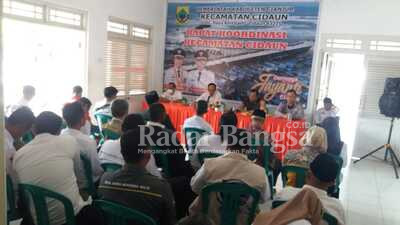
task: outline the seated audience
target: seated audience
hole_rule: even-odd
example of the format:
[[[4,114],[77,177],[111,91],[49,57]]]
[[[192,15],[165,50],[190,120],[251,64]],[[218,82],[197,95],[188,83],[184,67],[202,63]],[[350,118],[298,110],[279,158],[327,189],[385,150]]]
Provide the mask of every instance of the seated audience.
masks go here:
[[[170,154],[166,154],[170,168],[171,177],[175,177],[184,176],[189,178],[193,176],[194,172],[189,164],[185,160],[185,153],[183,148],[180,144],[179,141],[174,133],[174,131],[170,130],[161,122],[165,120],[166,114],[165,109],[163,105],[159,103],[155,103],[150,106],[150,121],[147,122],[146,126],[150,128],[149,133],[146,133],[146,138],[150,135],[150,150],[159,150],[163,151],[174,152]],[[161,165],[161,160],[157,154],[155,154],[156,162],[157,165]],[[159,140],[164,140],[162,142]]]
[[[19,108],[24,106],[27,107],[31,108],[30,103],[34,97],[36,92],[34,87],[30,85],[27,85],[23,87],[23,97],[17,103],[7,106],[6,111],[6,116],[9,116],[15,111]]]
[[[105,173],[101,179],[101,183],[98,189],[104,200],[116,202],[145,214],[155,220],[159,225],[171,225],[175,224],[175,215],[174,200],[172,192],[168,182],[161,178],[155,177],[146,171],[146,166],[151,158],[151,154],[146,146],[143,146],[141,141],[142,129],[136,128],[123,134],[121,138],[121,151],[125,164],[123,168],[113,173]],[[137,224],[133,222],[128,224]]]
[[[122,134],[121,128],[124,118],[128,115],[129,109],[129,103],[125,100],[121,99],[117,99],[112,102],[111,107],[112,117],[113,115],[112,120],[103,126],[103,129],[108,130],[117,134],[120,135]]]
[[[264,126],[266,124],[264,124],[266,117],[266,113],[263,111],[259,109],[255,109],[252,114],[251,117],[251,122],[247,130],[251,133],[253,133],[251,134],[263,132],[265,131]]]
[[[183,99],[181,91],[176,90],[176,84],[172,82],[171,81],[168,85],[168,89],[166,89],[161,96],[161,100],[169,102],[169,101],[174,102],[178,102],[182,100]]]
[[[147,92],[145,96],[146,103],[148,104],[149,108],[149,109],[148,109],[142,113],[142,115],[145,121],[150,121],[150,107],[153,104],[159,103],[160,99],[158,93],[155,91],[149,91],[151,92]],[[162,122],[163,126],[164,125],[169,129],[175,131],[175,127],[173,125],[169,116],[167,114],[165,118]]]
[[[327,138],[325,130],[320,127],[314,126],[307,130],[304,136],[300,140],[300,144],[303,146],[301,150],[289,150],[286,154],[283,160],[283,165],[303,167],[304,168],[309,168],[309,164],[313,161],[315,157],[322,153],[326,153],[327,149]]]
[[[326,118],[333,117],[337,117],[337,112],[338,114],[339,110],[335,105],[334,106],[331,99],[327,97],[323,99],[324,107],[317,110],[315,114],[315,124],[321,124]]]
[[[210,218],[205,215],[201,213],[193,215],[191,215],[184,218],[179,221],[178,221],[176,225],[214,225],[214,224],[210,219]]]
[[[146,127],[150,128],[146,132],[144,138],[149,140],[149,148],[154,151],[155,151],[154,156],[156,160],[156,164],[160,167],[162,167],[162,154],[164,154],[169,166],[169,176],[166,176],[172,188],[175,197],[177,217],[178,219],[184,217],[187,213],[188,207],[195,197],[195,194],[191,191],[190,184],[190,178],[194,175],[194,171],[189,162],[185,161],[186,154],[183,148],[180,144],[175,132],[167,128],[161,122],[165,121],[166,113],[163,105],[159,103],[151,104],[149,111],[150,113],[150,121],[148,121]]]
[[[327,152],[334,155],[342,157],[344,164],[344,168],[347,164],[347,145],[341,140],[339,124],[339,121],[337,117],[328,117],[322,122],[321,127],[323,127],[324,128],[327,135]]]
[[[286,92],[286,101],[279,104],[275,112],[275,115],[279,117],[284,117],[284,118],[297,120],[300,119],[304,119],[305,115],[304,114],[304,110],[300,103],[297,102],[297,98],[298,96],[296,91],[292,89]]]
[[[115,87],[111,86],[104,88],[104,97],[105,99],[101,101],[96,103],[93,109],[94,109],[93,113],[92,114],[94,120],[96,120],[95,116],[94,115],[98,114],[102,114],[112,116],[111,113],[111,104],[117,97],[118,91]],[[97,124],[97,121],[92,121],[96,124]]]
[[[264,168],[261,167],[248,160],[246,155],[250,149],[250,146],[246,140],[247,138],[247,132],[243,131],[237,131],[232,135],[228,135],[227,148],[228,153],[222,156],[205,160],[204,164],[192,179],[191,182],[192,190],[199,195],[190,207],[190,214],[200,213],[202,209],[201,194],[202,189],[208,184],[225,181],[223,182],[242,182],[256,189],[260,192],[260,204],[267,200],[271,196],[271,192],[265,172]],[[215,224],[223,224],[220,220],[220,204],[216,195],[210,195],[208,215]],[[247,224],[247,207],[240,207],[241,209],[238,218],[238,224]]]
[[[222,97],[221,93],[217,90],[217,87],[215,83],[209,83],[208,86],[208,91],[199,96],[196,101],[202,100],[206,101],[209,106],[214,106],[218,105],[222,103]]]
[[[183,129],[188,128],[197,128],[203,130],[208,133],[212,133],[213,132],[212,128],[209,123],[205,120],[204,120],[203,116],[208,112],[208,109],[207,102],[203,100],[200,100],[195,103],[195,105],[196,115],[193,116],[185,120],[183,125]]]
[[[72,100],[74,101],[78,101],[82,96],[83,90],[81,86],[77,85],[78,86],[74,86],[73,89],[73,95]]]
[[[345,213],[344,209],[341,203],[338,199],[327,196],[327,192],[328,188],[335,184],[335,180],[339,172],[339,167],[334,158],[328,154],[324,153],[319,155],[311,162],[309,170],[307,174],[306,185],[301,189],[288,186],[284,188],[281,192],[276,195],[275,200],[282,201],[286,201],[291,199],[303,189],[310,189],[317,195],[321,202],[323,207],[324,211],[328,213],[337,219],[340,225],[346,224]]]
[[[281,206],[274,209],[270,211],[263,212],[257,215],[254,221],[253,225],[319,225],[322,221],[322,215],[323,207],[321,202],[318,198],[317,194],[308,188],[304,188],[290,200],[286,203]]]
[[[87,98],[85,97],[81,97],[78,101],[81,103],[84,110],[85,116],[85,120],[86,120],[85,124],[81,129],[82,133],[87,134],[85,135],[90,135],[91,133],[91,126],[92,128],[91,120],[89,112],[92,105],[91,101]]]
[[[258,91],[253,89],[253,90],[250,91],[249,95],[242,103],[240,107],[240,110],[243,112],[252,112],[257,109],[262,111],[267,112],[265,100],[260,97],[259,96]]]
[[[89,202],[85,202],[80,195],[74,170],[77,165],[73,163],[78,159],[80,153],[78,144],[72,136],[59,136],[62,123],[62,118],[51,112],[43,112],[35,119],[34,128],[36,135],[32,141],[20,149],[15,155],[13,163],[19,182],[23,184],[29,184],[45,188],[57,193],[61,194],[71,201],[76,217],[76,225],[98,224],[102,224],[101,216],[96,209],[91,206]],[[49,199],[47,201],[48,214],[51,225],[61,225],[66,223],[64,208],[57,200]],[[24,217],[23,225],[31,225],[36,224]],[[35,213],[32,218],[35,220]]]
[[[98,182],[103,172],[98,156],[97,151],[97,146],[95,140],[91,139],[88,135],[83,134],[80,130],[84,125],[86,121],[84,114],[84,111],[80,102],[76,102],[65,105],[62,111],[63,117],[67,124],[67,127],[62,133],[63,136],[71,136],[75,139],[79,146],[79,153],[84,155],[90,160],[92,168],[93,180],[94,182]],[[83,169],[83,164],[80,167],[81,171],[77,171],[78,184],[80,189],[84,189],[86,181],[84,177],[85,173]],[[76,163],[81,163],[80,157]]]
[[[111,163],[118,164],[123,166],[125,163],[122,156],[121,152],[120,139],[116,140],[107,140],[102,146],[99,152],[99,158],[101,163]],[[123,122],[121,128],[123,134],[131,130],[138,128],[145,125],[145,123],[141,115],[137,114],[131,114],[126,116]],[[151,154],[150,159],[146,166],[146,170],[151,174],[158,177],[162,176],[155,163],[155,160],[153,154]]]
[[[33,113],[27,106],[22,106],[16,110],[5,120],[4,139],[4,148],[6,168],[6,172],[11,178],[13,182],[15,190],[17,189],[17,181],[15,171],[13,167],[13,159],[16,152],[16,147],[15,149],[14,143],[21,138],[24,134],[30,130],[34,122],[35,118]]]
[[[216,153],[222,155],[226,153],[227,145],[227,135],[233,132],[237,125],[237,118],[234,112],[230,111],[223,114],[220,119],[219,126],[219,134],[214,134],[206,135],[200,138],[192,155],[191,162],[192,167],[196,170],[201,167],[201,163],[199,159],[199,154],[208,152],[212,153]]]

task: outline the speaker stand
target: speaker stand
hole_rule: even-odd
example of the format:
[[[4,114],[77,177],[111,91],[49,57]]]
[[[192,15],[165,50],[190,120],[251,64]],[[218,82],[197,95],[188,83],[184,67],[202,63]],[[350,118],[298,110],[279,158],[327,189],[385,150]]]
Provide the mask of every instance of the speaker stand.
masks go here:
[[[387,143],[373,150],[367,154],[363,156],[359,159],[354,161],[354,164],[368,157],[381,150],[381,149],[385,149],[385,154],[384,161],[386,161],[388,160],[388,156],[390,155],[391,163],[392,165],[397,179],[399,179],[399,175],[398,172],[397,167],[400,167],[400,162],[393,149],[390,143],[392,134],[393,126],[395,118],[394,117],[391,119],[391,123]]]

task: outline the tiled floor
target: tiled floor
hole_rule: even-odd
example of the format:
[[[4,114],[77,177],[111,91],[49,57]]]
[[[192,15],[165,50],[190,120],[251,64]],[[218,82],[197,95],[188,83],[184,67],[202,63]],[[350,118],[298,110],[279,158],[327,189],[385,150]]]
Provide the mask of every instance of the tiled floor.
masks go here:
[[[385,163],[380,160],[372,158],[368,158],[356,164],[351,163],[343,170],[344,174],[343,181],[341,185],[341,193],[340,200],[342,201],[347,212],[347,225],[400,225],[400,180],[395,179],[394,172],[390,164]],[[281,185],[280,178],[277,185]],[[17,225],[20,223],[10,223],[13,225]]]
[[[347,211],[347,224],[352,225],[400,225],[400,179],[395,179],[395,175],[391,165],[380,160],[371,157],[355,164],[351,163],[344,171],[344,178],[341,189],[341,194],[340,198],[344,205]]]

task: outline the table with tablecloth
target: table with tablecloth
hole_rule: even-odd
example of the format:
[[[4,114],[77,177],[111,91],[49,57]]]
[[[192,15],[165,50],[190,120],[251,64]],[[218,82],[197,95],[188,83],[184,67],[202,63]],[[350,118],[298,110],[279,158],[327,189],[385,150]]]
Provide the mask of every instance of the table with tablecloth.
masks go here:
[[[291,121],[284,118],[280,118],[271,116],[267,116],[265,121],[264,128],[272,137],[274,149],[278,158],[282,159],[288,149],[300,149],[299,140],[304,133],[306,128],[306,124],[304,120]],[[181,134],[184,121],[195,114],[194,107],[177,103],[163,103],[175,129],[179,132],[177,136],[182,143],[184,142],[184,138]],[[212,109],[210,109],[204,116],[204,118],[211,126],[216,133],[218,132],[219,122],[222,112],[218,112]],[[251,116],[243,113],[237,113],[238,124],[238,128],[247,129],[251,122]]]

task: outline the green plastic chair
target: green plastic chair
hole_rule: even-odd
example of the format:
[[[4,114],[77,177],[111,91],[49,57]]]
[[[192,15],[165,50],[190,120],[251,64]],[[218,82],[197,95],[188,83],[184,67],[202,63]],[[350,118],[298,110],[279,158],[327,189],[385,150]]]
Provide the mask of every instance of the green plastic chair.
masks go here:
[[[86,155],[81,154],[80,157],[83,164],[86,182],[86,186],[84,189],[93,199],[97,199],[98,197],[98,195],[96,187],[93,180],[93,176],[92,167],[91,163],[89,159]]]
[[[257,190],[245,184],[239,183],[231,183],[224,182],[220,183],[209,184],[202,189],[202,212],[206,215],[208,214],[209,204],[209,197],[212,192],[220,193],[222,200],[222,204],[220,210],[220,217],[221,225],[236,225],[239,212],[243,196],[252,196],[253,200],[249,211],[247,224],[249,225],[253,222],[255,215],[256,210],[260,199],[260,192]]]
[[[102,131],[104,139],[107,140],[116,140],[120,138],[120,134],[117,133],[108,129],[103,129]]]
[[[271,146],[270,144],[266,144],[266,146],[262,140],[261,139],[259,145],[257,145],[256,140],[255,138],[252,138],[251,147],[250,149],[252,153],[248,154],[248,158],[253,161],[254,160],[256,159],[257,155],[255,152],[257,151],[258,146],[262,146],[263,155],[263,159],[264,165],[263,164],[264,169],[269,181],[269,184],[271,192],[271,199],[273,199],[274,187],[274,177],[273,173],[270,169],[269,165],[270,159],[271,150]]]
[[[122,168],[122,165],[114,163],[102,163],[101,166],[105,172],[114,172]]]
[[[306,179],[307,169],[305,168],[293,166],[283,166],[282,171],[282,176],[283,186],[285,187],[287,184],[287,180],[288,180],[287,175],[290,171],[291,172],[296,174],[296,180],[295,187],[298,188],[302,188],[304,185],[306,181]]]
[[[222,155],[218,153],[206,152],[200,152],[202,153],[198,153],[198,157],[199,161],[201,164],[201,165],[203,164],[205,159],[214,158],[221,156]]]
[[[8,174],[6,177],[6,182],[7,200],[7,206],[8,204],[7,213],[7,224],[11,223],[9,222],[12,221],[17,220],[21,218],[21,216],[16,206],[14,188],[13,183],[11,178]]]
[[[335,185],[333,191],[333,193],[339,193],[340,187],[339,188],[341,181],[340,177],[341,175],[341,171],[343,164],[343,159],[339,156],[331,154],[328,155],[330,155],[335,159],[338,164],[339,168],[339,170],[338,174],[336,178]]]
[[[162,164],[158,166],[160,166],[165,177],[171,177],[171,172],[169,162],[167,155],[162,152],[162,150],[157,150],[155,149],[153,154],[155,158],[159,158],[157,159],[160,161],[158,162]]]
[[[193,153],[194,149],[195,149],[198,142],[203,135],[207,133],[206,131],[198,128],[185,128],[184,131],[185,140],[187,151],[189,152],[189,156],[191,159],[191,153]]]
[[[157,225],[157,223],[150,217],[140,212],[133,209],[128,208],[119,204],[108,201],[102,200],[95,200],[94,203],[95,207],[102,210],[106,215],[107,224],[110,225],[128,225],[130,221],[134,221],[141,224],[146,225]]]
[[[31,129],[30,131],[26,132],[22,137],[21,139],[23,143],[23,144],[27,144],[34,139],[34,135]]]
[[[51,198],[57,200],[63,204],[65,212],[66,221],[66,225],[74,225],[76,224],[74,211],[73,206],[70,200],[64,196],[60,194],[41,187],[36,186],[27,184],[20,184],[19,187],[23,203],[26,205],[26,208],[29,208],[30,199],[32,200],[36,215],[36,224],[43,225],[50,225],[49,219],[46,199]],[[32,198],[28,198],[27,193],[31,197]]]
[[[338,223],[337,219],[330,214],[326,212],[324,212],[323,216],[323,220],[329,224],[327,225],[338,225]],[[273,201],[272,204],[272,209],[274,209],[284,204],[285,203],[287,202],[285,201]]]

